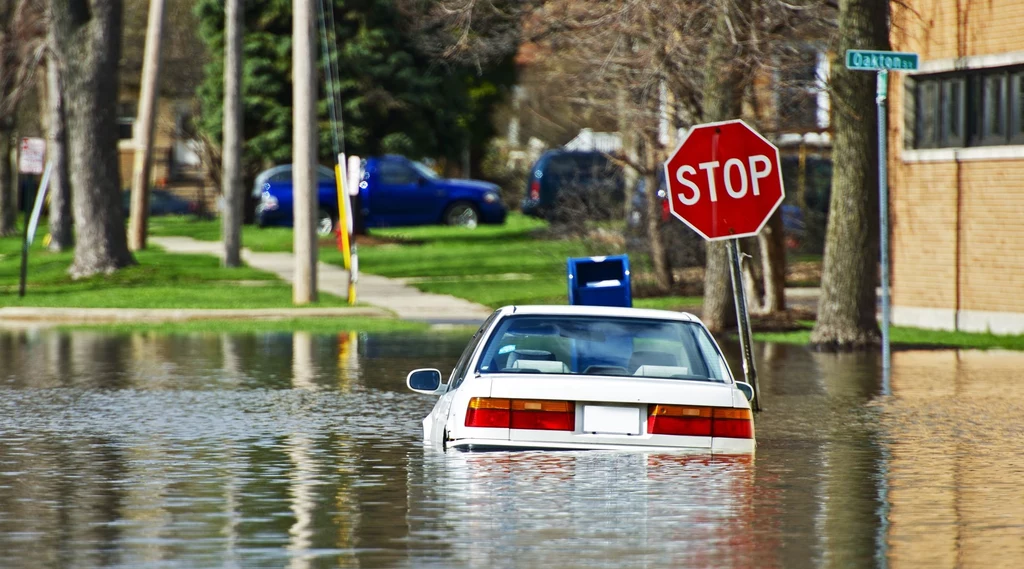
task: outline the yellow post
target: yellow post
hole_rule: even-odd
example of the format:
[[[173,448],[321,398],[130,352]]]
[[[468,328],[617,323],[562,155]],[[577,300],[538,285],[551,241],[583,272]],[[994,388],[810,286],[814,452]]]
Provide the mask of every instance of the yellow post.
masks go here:
[[[338,223],[338,228],[340,239],[339,247],[342,251],[343,255],[343,262],[345,270],[351,270],[351,251],[347,217],[349,214],[346,207],[347,203],[347,195],[345,189],[344,154],[338,154],[338,163],[335,167],[338,209],[339,210]]]

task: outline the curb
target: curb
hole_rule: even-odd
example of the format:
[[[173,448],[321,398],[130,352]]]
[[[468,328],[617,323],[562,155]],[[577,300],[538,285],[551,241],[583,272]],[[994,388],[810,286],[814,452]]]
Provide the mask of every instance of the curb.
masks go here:
[[[283,320],[299,318],[334,317],[356,317],[393,318],[392,314],[385,310],[373,307],[289,309],[134,309],[19,307],[0,307],[0,327],[23,327],[27,325],[50,326],[64,324],[102,324],[136,322],[152,323],[209,320]]]

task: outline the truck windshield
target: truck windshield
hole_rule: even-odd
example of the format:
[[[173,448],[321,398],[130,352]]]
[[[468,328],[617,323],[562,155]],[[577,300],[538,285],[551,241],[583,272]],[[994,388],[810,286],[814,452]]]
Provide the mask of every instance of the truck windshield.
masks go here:
[[[683,379],[731,383],[731,377],[721,353],[705,329],[697,323],[671,320],[577,316],[520,315],[507,317],[496,328],[483,351],[477,371],[482,374],[505,373],[540,373],[628,376],[668,379]]]
[[[412,164],[417,173],[426,178],[431,179],[438,179],[439,175],[433,170],[424,164],[420,162],[416,161],[411,161]]]

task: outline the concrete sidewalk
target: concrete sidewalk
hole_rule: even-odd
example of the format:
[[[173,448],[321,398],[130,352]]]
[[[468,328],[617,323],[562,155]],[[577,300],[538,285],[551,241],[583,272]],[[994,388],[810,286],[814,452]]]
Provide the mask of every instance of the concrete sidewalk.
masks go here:
[[[357,287],[357,301],[361,304],[366,304],[389,311],[400,319],[438,323],[471,324],[482,322],[492,312],[491,308],[448,295],[426,293],[395,280],[363,273],[359,275]],[[283,252],[267,253],[242,249],[242,260],[251,267],[273,273],[290,284],[293,280],[295,258],[292,253]],[[150,237],[149,242],[173,253],[211,254],[223,258],[223,244],[219,242],[200,241],[187,237]],[[318,266],[318,290],[346,299],[348,292],[349,272],[340,267],[320,262]]]

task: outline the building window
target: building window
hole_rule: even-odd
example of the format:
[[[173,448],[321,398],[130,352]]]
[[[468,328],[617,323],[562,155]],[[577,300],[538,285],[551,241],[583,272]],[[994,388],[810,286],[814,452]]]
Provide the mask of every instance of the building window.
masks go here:
[[[134,136],[134,130],[133,128],[137,113],[136,108],[136,103],[118,103],[117,110],[118,140],[131,140]]]
[[[1024,144],[1024,67],[1016,66],[930,75],[915,76],[913,86],[914,101],[913,118],[913,148],[941,148]]]
[[[815,46],[810,44],[796,46],[779,61],[779,70],[777,76],[777,103],[781,130],[792,131],[816,130],[827,126],[827,111],[823,117],[822,106],[828,102],[822,100],[823,86],[826,60]]]

